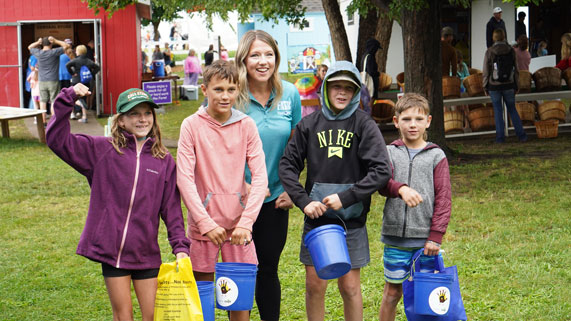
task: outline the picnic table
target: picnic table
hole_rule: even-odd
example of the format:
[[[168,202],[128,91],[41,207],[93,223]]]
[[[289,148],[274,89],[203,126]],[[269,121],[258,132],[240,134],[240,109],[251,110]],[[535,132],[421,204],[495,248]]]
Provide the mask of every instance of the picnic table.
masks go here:
[[[2,129],[2,136],[5,138],[10,138],[9,123],[10,120],[21,119],[31,117],[36,117],[37,128],[38,132],[38,136],[41,143],[46,143],[45,130],[43,125],[42,114],[46,112],[45,110],[34,110],[26,109],[15,107],[6,107],[0,106],[0,121]]]

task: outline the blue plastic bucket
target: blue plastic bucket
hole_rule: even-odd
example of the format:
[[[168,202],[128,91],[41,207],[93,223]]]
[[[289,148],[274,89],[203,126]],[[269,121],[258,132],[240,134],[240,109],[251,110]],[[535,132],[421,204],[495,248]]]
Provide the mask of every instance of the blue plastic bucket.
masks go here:
[[[451,298],[450,299],[451,292],[450,288],[453,283],[454,276],[450,274],[430,273],[422,273],[416,272],[413,277],[414,283],[414,310],[417,314],[437,316],[446,316],[449,310]]]
[[[320,278],[325,280],[339,278],[351,270],[351,263],[346,242],[345,231],[341,226],[333,224],[328,224],[313,229],[307,233],[304,239],[304,243],[309,252],[317,274]]]
[[[216,307],[223,310],[238,311],[251,310],[253,306],[257,269],[256,264],[240,263],[222,262],[216,264],[215,270],[216,276],[216,280],[215,284],[216,290]]]
[[[152,62],[152,66],[153,76],[158,77],[163,77],[165,76],[165,72],[164,65],[165,65],[164,60],[155,60],[153,61]]]
[[[215,321],[215,309],[214,282],[210,281],[197,281],[197,286],[200,298],[204,321]]]

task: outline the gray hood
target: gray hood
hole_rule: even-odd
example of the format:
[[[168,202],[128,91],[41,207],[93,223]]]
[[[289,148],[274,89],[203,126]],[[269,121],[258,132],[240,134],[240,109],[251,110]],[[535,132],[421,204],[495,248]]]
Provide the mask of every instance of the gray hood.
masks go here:
[[[351,62],[345,61],[339,61],[330,67],[322,83],[321,91],[322,93],[321,102],[322,108],[322,112],[327,119],[332,120],[341,120],[349,118],[359,107],[360,93],[361,89],[359,88],[356,90],[352,99],[348,106],[338,114],[336,114],[330,109],[330,105],[328,100],[326,87],[328,78],[339,72],[344,71],[350,72],[354,77],[358,84],[362,84],[360,75],[358,70]]]

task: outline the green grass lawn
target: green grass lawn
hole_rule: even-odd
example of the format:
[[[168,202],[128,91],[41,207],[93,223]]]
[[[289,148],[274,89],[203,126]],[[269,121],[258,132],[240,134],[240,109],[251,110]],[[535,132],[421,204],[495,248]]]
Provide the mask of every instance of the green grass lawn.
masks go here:
[[[443,244],[445,264],[458,266],[463,297],[469,320],[569,320],[571,313],[570,295],[571,275],[570,235],[571,181],[571,135],[567,132],[554,139],[539,140],[534,137],[526,144],[510,143],[499,145],[491,144],[492,138],[450,141],[450,147],[458,153],[450,160],[453,197],[452,218]],[[111,320],[111,311],[99,265],[74,254],[84,224],[89,198],[89,188],[85,179],[30,136],[20,120],[11,123],[11,139],[0,138],[0,239],[2,246],[0,253],[0,320]],[[297,208],[290,212],[289,238],[279,264],[282,283],[282,320],[304,320],[304,270],[298,259],[303,216]],[[362,285],[365,320],[377,320],[384,282],[380,236],[384,198],[377,194],[373,196],[368,225],[372,264],[362,270]],[[201,99],[167,107],[167,113],[159,116],[165,138],[176,139],[181,120],[195,111]],[[343,320],[342,302],[335,284],[329,284],[326,302],[326,320]],[[165,228],[161,226],[160,241],[164,261],[172,261]],[[396,320],[406,320],[401,303]],[[259,320],[258,311],[254,306],[251,320]],[[218,319],[225,320],[223,311],[217,311]],[[140,319],[140,312],[136,310],[136,319]]]

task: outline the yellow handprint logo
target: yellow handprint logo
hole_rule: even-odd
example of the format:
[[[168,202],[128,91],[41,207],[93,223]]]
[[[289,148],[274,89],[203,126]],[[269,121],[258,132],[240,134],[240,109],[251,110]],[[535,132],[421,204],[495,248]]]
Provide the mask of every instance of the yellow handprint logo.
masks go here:
[[[446,296],[446,292],[445,290],[441,290],[438,294],[440,303],[444,303],[448,298]]]
[[[228,286],[227,281],[223,280],[222,279],[220,285],[220,289],[222,293],[222,294],[226,294],[227,293],[231,290]]]

